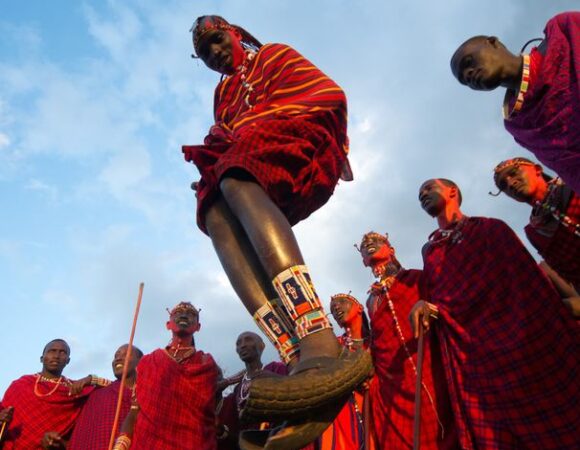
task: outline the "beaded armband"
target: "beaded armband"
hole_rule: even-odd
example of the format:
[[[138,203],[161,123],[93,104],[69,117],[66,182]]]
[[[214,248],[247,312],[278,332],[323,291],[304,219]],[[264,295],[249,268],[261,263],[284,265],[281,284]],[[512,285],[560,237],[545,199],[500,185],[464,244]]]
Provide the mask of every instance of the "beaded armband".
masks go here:
[[[90,374],[91,380],[90,384],[93,386],[107,387],[108,386],[112,383],[111,381],[105,378],[99,377],[95,375],[91,374],[91,376]]]

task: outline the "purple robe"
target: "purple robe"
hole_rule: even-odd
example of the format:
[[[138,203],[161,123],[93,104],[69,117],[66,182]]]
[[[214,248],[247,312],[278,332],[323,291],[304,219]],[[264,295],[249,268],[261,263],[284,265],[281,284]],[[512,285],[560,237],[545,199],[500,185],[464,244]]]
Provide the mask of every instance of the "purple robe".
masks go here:
[[[532,152],[542,163],[556,172],[576,193],[580,193],[580,12],[566,12],[556,16],[547,23],[544,31],[546,48],[540,64],[530,82],[529,88],[525,95],[521,110],[504,122],[506,128],[518,143]]]

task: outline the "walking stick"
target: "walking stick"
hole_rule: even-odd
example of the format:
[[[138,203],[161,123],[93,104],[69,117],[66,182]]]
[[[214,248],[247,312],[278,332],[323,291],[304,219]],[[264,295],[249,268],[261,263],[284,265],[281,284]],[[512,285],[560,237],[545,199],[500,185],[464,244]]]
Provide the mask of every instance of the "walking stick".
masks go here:
[[[5,429],[7,424],[7,422],[3,422],[1,427],[0,430],[0,449],[2,445],[2,440],[4,436]]]
[[[413,450],[420,450],[420,430],[421,414],[422,380],[423,351],[424,341],[424,330],[422,320],[419,320],[419,332],[418,345],[416,377],[415,405],[414,416],[414,427]]]
[[[115,416],[111,433],[108,449],[112,450],[117,432],[123,396],[123,393],[127,375],[128,367],[132,351],[133,341],[143,293],[144,283],[140,283],[138,297],[135,309],[130,337],[124,362],[122,376],[119,391],[116,408]]]

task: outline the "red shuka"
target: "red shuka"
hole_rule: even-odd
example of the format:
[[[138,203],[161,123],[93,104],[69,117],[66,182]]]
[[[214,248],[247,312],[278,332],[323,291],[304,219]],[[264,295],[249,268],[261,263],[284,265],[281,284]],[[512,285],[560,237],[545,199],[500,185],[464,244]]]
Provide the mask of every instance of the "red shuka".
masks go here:
[[[108,450],[114,420],[120,387],[120,381],[116,381],[106,387],[95,390],[90,396],[81,413],[77,421],[67,448],[69,450]],[[125,387],[121,407],[119,424],[122,424],[130,408],[132,393],[131,389]]]
[[[543,57],[535,54],[537,50],[531,55],[538,60],[539,66],[530,82],[521,110],[504,122],[506,128],[518,143],[532,152],[541,162],[555,171],[575,192],[580,194],[580,36],[580,12],[568,12],[557,15],[546,24],[545,30],[546,50]]]
[[[136,398],[140,408],[136,423],[131,446],[131,450],[174,450],[178,449],[205,450],[215,450],[217,446],[215,414],[215,402],[218,368],[211,355],[198,351],[179,364],[163,349],[158,349],[140,359],[137,370]]]
[[[535,224],[535,217],[533,212],[529,223],[525,228],[525,232],[528,239],[544,259],[560,276],[573,285],[578,291],[580,287],[580,236],[575,234],[574,224],[571,227],[556,223],[556,219],[552,217],[552,212],[545,212],[548,216],[547,224]],[[580,223],[580,196],[567,189],[569,196],[567,204],[563,209],[565,213],[575,225]]]
[[[403,270],[398,274],[387,295],[383,289],[371,289],[371,299],[373,304],[378,304],[376,311],[371,317],[372,339],[371,349],[375,367],[375,376],[371,383],[370,396],[373,419],[373,433],[378,449],[413,449],[414,401],[416,385],[417,341],[413,336],[408,317],[413,306],[421,297],[422,272],[418,270]],[[421,449],[453,449],[458,447],[458,443],[446,383],[436,336],[430,333],[425,337],[423,358],[423,385],[421,411]],[[394,318],[388,303],[388,297],[392,301],[396,316],[413,363],[410,361],[397,329]]]
[[[8,450],[20,449],[25,450],[41,449],[41,441],[46,432],[55,431],[65,437],[70,433],[80,412],[82,407],[93,387],[85,388],[79,396],[69,396],[70,380],[63,377],[65,383],[61,383],[53,393],[44,397],[35,395],[35,383],[40,375],[25,375],[11,383],[6,392],[2,401],[3,407],[14,406],[13,420],[8,425],[6,438],[3,449]],[[39,395],[50,393],[55,387],[55,383],[44,381],[39,381],[37,387]]]
[[[500,220],[478,217],[467,218],[451,237],[431,244],[426,248],[424,273],[429,293],[428,299],[439,307],[439,318],[436,329],[441,342],[442,354],[461,445],[465,449],[481,448],[490,449],[523,448],[554,449],[577,448],[580,425],[580,386],[579,382],[580,330],[549,281],[511,229]]]
[[[356,391],[354,391],[350,396],[345,404],[330,426],[322,433],[315,443],[316,450],[337,450],[350,449],[357,450],[364,447],[364,441],[365,437],[363,421],[364,402],[365,398],[363,394]],[[342,346],[346,346],[346,335],[338,337],[339,342]]]
[[[220,180],[228,170],[240,170],[255,179],[284,213],[292,225],[304,219],[328,201],[339,178],[352,179],[346,156],[348,145],[346,131],[347,115],[346,98],[340,87],[294,49],[282,44],[267,44],[262,47],[248,64],[246,74],[239,72],[223,79],[216,88],[214,102],[214,123],[203,145],[183,146],[185,159],[194,163],[202,176],[197,190],[198,206],[198,224],[205,233],[205,212],[218,194]]]

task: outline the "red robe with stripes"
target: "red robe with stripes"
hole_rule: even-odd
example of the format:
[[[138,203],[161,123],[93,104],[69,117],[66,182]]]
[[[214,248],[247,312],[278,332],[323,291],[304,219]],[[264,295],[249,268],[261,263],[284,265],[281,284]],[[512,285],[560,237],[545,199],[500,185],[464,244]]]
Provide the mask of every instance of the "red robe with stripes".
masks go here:
[[[215,450],[217,446],[215,408],[218,368],[211,355],[198,351],[180,363],[176,362],[164,349],[158,349],[150,354],[143,356],[137,367],[137,382],[135,390],[136,398],[140,408],[133,435],[131,450]]]
[[[194,163],[202,176],[197,190],[198,206],[198,225],[205,232],[205,212],[218,194],[220,181],[226,173],[238,172],[256,181],[284,213],[292,225],[304,219],[328,201],[340,177],[351,179],[347,158],[348,142],[346,131],[347,117],[346,97],[340,87],[320,70],[291,47],[281,44],[265,44],[246,65],[244,69],[224,78],[216,87],[214,103],[214,123],[203,145],[183,146],[185,159]]]
[[[33,450],[42,448],[40,444],[45,433],[52,431],[58,432],[62,437],[68,437],[80,413],[89,393],[93,391],[94,387],[86,387],[79,396],[69,396],[70,380],[63,377],[64,383],[62,383],[52,392],[55,387],[55,383],[47,381],[39,381],[36,386],[37,391],[35,394],[35,385],[39,375],[25,375],[11,383],[6,392],[2,401],[3,407],[14,406],[13,420],[8,424],[3,450]]]
[[[428,291],[428,300],[439,307],[439,319],[435,329],[438,334],[461,446],[465,449],[509,449],[513,448],[562,449],[577,448],[580,425],[580,329],[547,278],[512,230],[501,220],[479,217],[471,217],[461,222],[447,238],[436,232],[425,253],[424,273]]]
[[[377,449],[391,449],[404,450],[413,448],[413,436],[416,378],[417,354],[417,340],[413,336],[408,317],[412,308],[421,298],[422,272],[418,270],[406,270],[402,269],[388,291],[377,283],[371,289],[369,303],[376,305],[371,316],[372,340],[371,348],[375,369],[375,376],[371,382],[370,395],[373,431]],[[433,333],[428,333],[424,341],[421,416],[421,448],[434,450],[443,449],[450,450],[459,447],[437,338]],[[397,320],[396,322],[388,302],[389,297],[392,302]],[[397,321],[404,340],[404,345],[397,327]]]

